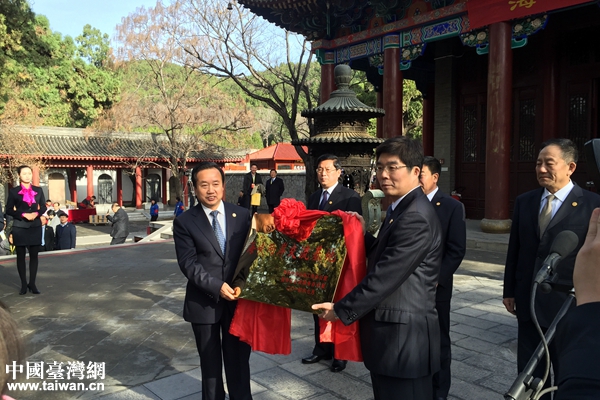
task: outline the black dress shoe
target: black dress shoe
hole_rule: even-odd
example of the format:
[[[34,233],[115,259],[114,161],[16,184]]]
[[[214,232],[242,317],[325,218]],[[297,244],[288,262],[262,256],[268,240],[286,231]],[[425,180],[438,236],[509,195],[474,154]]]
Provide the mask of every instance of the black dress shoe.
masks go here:
[[[313,364],[318,362],[321,360],[329,360],[333,357],[329,356],[324,356],[314,355],[314,354],[302,359],[302,363],[305,364]]]
[[[34,294],[40,294],[40,291],[35,287],[37,286],[29,284],[28,287],[30,292],[32,292]]]
[[[27,292],[28,287],[26,286],[22,286],[21,291],[20,289],[19,295],[25,295]]]
[[[346,360],[342,360],[334,359],[330,368],[331,371],[334,372],[340,372],[344,370],[346,368],[347,362]]]

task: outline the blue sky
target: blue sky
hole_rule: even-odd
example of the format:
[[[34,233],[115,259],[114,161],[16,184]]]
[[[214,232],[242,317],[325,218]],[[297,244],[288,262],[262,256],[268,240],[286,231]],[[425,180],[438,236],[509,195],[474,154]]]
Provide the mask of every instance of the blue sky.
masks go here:
[[[138,8],[142,6],[147,8],[156,6],[156,0],[29,0],[32,10],[37,14],[45,15],[49,20],[52,31],[59,32],[64,36],[69,35],[74,38],[83,32],[83,27],[87,24],[99,29],[103,33],[107,33],[112,40],[115,33],[116,26],[121,23],[121,19],[133,12]]]

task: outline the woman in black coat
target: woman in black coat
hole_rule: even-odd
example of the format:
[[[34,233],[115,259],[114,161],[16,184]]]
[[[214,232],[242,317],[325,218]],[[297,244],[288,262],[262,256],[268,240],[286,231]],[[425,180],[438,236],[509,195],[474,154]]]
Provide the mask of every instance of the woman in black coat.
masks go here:
[[[42,189],[31,184],[32,176],[32,170],[29,166],[23,165],[16,170],[19,176],[20,185],[9,190],[5,213],[13,217],[12,235],[17,255],[17,267],[21,282],[20,295],[26,294],[27,289],[36,295],[40,293],[35,284],[38,267],[38,254],[41,243],[41,223],[40,216],[46,212],[45,199]],[[27,250],[30,256],[29,268],[30,272],[29,284],[27,284],[25,258]]]

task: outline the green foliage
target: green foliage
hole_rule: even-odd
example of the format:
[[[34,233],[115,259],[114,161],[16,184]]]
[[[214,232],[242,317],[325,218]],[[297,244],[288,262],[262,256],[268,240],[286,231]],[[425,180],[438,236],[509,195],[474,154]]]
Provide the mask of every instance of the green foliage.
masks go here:
[[[109,63],[109,46],[108,35],[104,34],[88,25],[84,28],[84,32],[75,41],[69,36],[64,38],[58,33],[53,33],[50,28],[48,19],[43,16],[36,16],[24,0],[0,1],[0,101],[0,117],[4,120],[12,119],[21,123],[35,123],[44,125],[74,127],[87,127],[118,99],[120,84],[118,77],[107,67]]]

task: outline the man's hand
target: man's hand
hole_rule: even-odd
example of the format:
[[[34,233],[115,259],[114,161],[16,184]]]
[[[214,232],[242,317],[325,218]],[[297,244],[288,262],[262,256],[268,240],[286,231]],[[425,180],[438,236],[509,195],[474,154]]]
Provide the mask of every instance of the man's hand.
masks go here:
[[[508,312],[514,315],[516,315],[515,303],[515,299],[513,298],[503,298],[503,303],[505,307]]]
[[[591,215],[587,236],[583,246],[580,250],[576,258],[573,276],[577,305],[600,301],[600,271],[599,267],[600,261],[600,208],[596,208]]]
[[[367,233],[366,232],[366,224],[364,219],[361,215],[356,212],[352,211],[347,211],[347,214],[354,216],[360,220],[363,230],[363,234]]]
[[[234,290],[234,297],[237,298],[239,297],[242,291],[240,287],[235,287],[233,288]]]
[[[311,308],[314,310],[320,310],[324,311],[319,315],[319,317],[328,321],[332,322],[339,319],[335,314],[334,309],[333,310],[334,303],[328,302],[326,303],[321,303],[312,305]]]
[[[236,300],[236,297],[234,296],[235,292],[226,282],[224,282],[220,290],[220,296],[226,300],[231,301]]]

